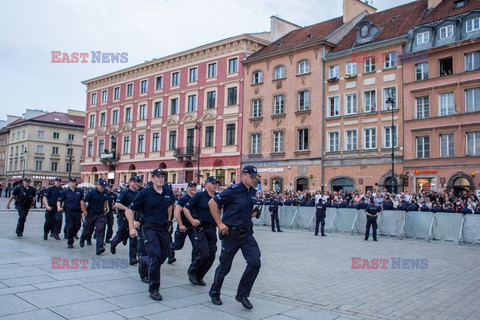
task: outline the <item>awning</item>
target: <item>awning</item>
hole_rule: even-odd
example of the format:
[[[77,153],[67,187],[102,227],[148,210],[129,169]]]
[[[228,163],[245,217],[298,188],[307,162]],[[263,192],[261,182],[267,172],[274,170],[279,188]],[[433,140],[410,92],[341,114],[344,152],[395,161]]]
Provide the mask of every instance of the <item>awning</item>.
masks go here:
[[[15,183],[19,181],[20,180],[22,179],[18,178],[14,178],[16,179],[12,179],[8,180],[8,183]]]

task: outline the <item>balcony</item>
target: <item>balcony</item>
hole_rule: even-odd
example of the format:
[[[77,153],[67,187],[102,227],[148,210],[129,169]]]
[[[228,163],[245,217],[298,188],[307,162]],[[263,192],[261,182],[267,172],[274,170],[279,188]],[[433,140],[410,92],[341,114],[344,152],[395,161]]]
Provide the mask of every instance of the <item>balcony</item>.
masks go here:
[[[120,159],[120,155],[115,153],[102,153],[100,156],[100,161],[102,164],[110,166],[110,165],[114,165],[114,166],[118,164],[118,160]]]
[[[175,157],[177,161],[184,161],[197,160],[199,156],[199,149],[200,148],[191,146],[191,147],[176,148],[174,151],[174,157]]]

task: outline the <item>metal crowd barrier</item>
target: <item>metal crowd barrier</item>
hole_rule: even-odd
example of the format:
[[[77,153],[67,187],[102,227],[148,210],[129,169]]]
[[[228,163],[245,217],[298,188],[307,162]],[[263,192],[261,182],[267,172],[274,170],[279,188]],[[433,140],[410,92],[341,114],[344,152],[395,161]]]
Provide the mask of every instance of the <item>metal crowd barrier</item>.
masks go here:
[[[480,215],[464,215],[456,213],[409,212],[385,210],[378,219],[378,234],[391,237],[421,239],[428,241],[434,240],[451,241],[460,244],[465,243],[480,244]],[[348,232],[352,234],[364,234],[366,225],[364,210],[327,208],[325,229],[329,232]],[[310,207],[279,206],[279,213],[280,225],[284,228],[293,228],[313,230],[315,226],[315,207]],[[267,206],[264,206],[260,219],[252,219],[255,225],[271,226],[270,214]]]

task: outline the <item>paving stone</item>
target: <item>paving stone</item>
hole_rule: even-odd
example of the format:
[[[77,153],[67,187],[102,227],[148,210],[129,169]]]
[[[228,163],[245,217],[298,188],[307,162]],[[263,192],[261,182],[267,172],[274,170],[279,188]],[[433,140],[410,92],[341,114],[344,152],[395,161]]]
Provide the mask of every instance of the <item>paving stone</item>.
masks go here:
[[[54,312],[68,319],[98,314],[116,310],[120,308],[103,300],[93,300],[89,301],[69,304],[50,308]]]
[[[91,290],[102,294],[108,297],[112,297],[122,295],[135,293],[142,292],[148,292],[148,286],[144,283],[138,280],[128,278],[114,281],[105,281],[95,282],[83,284],[83,287],[87,288]]]
[[[51,311],[47,309],[41,309],[33,311],[12,314],[8,316],[1,317],[0,319],[3,320],[13,320],[24,319],[45,320],[62,320],[66,318],[64,318]]]
[[[37,308],[31,304],[20,298],[16,296],[12,295],[6,295],[1,297],[0,302],[0,316],[8,315],[27,311],[36,310]]]
[[[52,282],[57,281],[47,275],[38,275],[36,276],[30,276],[14,278],[10,279],[6,279],[2,281],[5,284],[10,287],[18,286],[31,285],[40,284],[38,283]]]
[[[18,296],[39,308],[47,308],[76,303],[104,298],[104,296],[93,291],[79,286],[66,286],[68,287],[63,287],[39,290],[30,292],[25,292],[17,294]]]
[[[177,309],[149,315],[143,317],[150,320],[159,319],[171,319],[180,320],[203,319],[211,319],[234,320],[241,320],[246,319],[245,317],[237,316],[200,305],[195,306],[191,306],[186,308]]]
[[[140,317],[170,310],[172,310],[173,309],[162,304],[157,302],[157,303],[150,304],[134,307],[123,309],[114,312],[124,317],[129,319],[135,317]]]
[[[108,313],[104,313],[92,315],[84,317],[74,318],[74,320],[100,320],[98,319],[105,320],[120,320],[127,319],[113,312],[106,312]]]

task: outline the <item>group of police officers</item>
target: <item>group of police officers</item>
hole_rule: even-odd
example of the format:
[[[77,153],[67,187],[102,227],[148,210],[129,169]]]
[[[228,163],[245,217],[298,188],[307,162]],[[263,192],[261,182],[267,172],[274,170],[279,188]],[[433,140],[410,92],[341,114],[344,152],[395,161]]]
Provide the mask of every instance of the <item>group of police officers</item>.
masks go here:
[[[65,216],[64,236],[67,240],[68,248],[72,248],[83,221],[83,229],[79,239],[79,246],[83,248],[86,241],[89,246],[93,236],[96,241],[96,254],[100,256],[105,250],[105,243],[110,243],[110,252],[115,255],[117,244],[129,242],[129,256],[131,265],[139,264],[139,271],[141,280],[148,283],[150,298],[157,301],[162,300],[160,292],[160,267],[168,259],[169,264],[175,261],[175,251],[183,248],[187,235],[192,243],[191,263],[187,272],[189,281],[194,285],[205,286],[204,277],[213,265],[217,250],[217,233],[222,242],[222,249],[209,293],[212,303],[221,306],[221,288],[225,277],[230,271],[234,257],[240,249],[247,264],[239,283],[235,299],[247,309],[254,308],[248,298],[261,266],[259,247],[253,235],[253,226],[251,218],[261,214],[261,208],[254,207],[257,191],[254,187],[259,176],[256,166],[246,166],[242,169],[241,180],[238,184],[233,184],[220,193],[216,193],[218,182],[214,176],[206,178],[204,191],[198,192],[196,182],[188,182],[187,193],[176,202],[171,186],[166,180],[167,173],[161,169],[152,170],[151,181],[142,188],[142,179],[137,176],[130,179],[127,187],[117,196],[103,178],[99,179],[96,188],[86,193],[79,187],[75,178],[70,179],[67,188],[63,189],[60,178],[56,178],[53,185],[45,190],[43,204],[45,208],[44,240],[48,240],[49,235],[55,239],[60,240],[63,212]],[[7,204],[7,210],[14,199],[19,216],[16,232],[17,237],[22,237],[26,218],[35,196],[34,188],[30,186],[31,178],[25,178],[21,184],[14,190]],[[280,231],[278,220],[278,206],[270,205],[273,223],[276,212],[276,228]],[[113,239],[113,214],[116,208],[118,213],[117,218],[118,229]],[[171,240],[172,223],[174,216],[178,224],[173,243]]]

